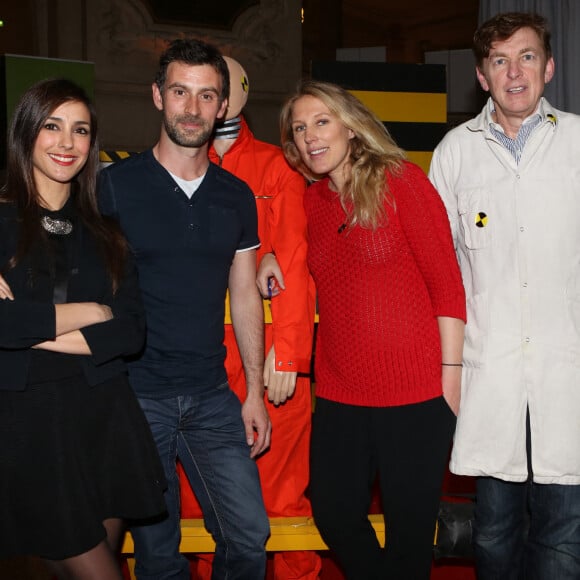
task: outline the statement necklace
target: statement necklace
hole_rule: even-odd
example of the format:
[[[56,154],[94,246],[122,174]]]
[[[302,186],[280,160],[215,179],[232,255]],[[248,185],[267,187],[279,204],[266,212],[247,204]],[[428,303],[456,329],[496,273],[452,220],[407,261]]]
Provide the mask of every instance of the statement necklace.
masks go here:
[[[73,229],[73,223],[67,219],[54,219],[48,216],[42,216],[41,221],[42,227],[49,233],[59,235],[67,235],[71,233]]]

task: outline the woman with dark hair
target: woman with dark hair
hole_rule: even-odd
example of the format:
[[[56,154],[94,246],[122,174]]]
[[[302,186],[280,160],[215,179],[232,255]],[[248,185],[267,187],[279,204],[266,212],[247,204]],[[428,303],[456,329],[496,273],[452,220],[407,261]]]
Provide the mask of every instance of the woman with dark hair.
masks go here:
[[[66,79],[38,82],[23,95],[15,110],[8,138],[7,180],[0,193],[0,433],[0,506],[0,558],[21,554],[41,556],[60,578],[121,580],[122,576],[114,554],[121,540],[122,520],[158,516],[164,512],[162,471],[149,428],[127,380],[123,358],[136,352],[143,346],[145,322],[135,271],[124,239],[115,223],[100,217],[96,202],[96,175],[98,167],[97,125],[94,109],[83,90]]]
[[[308,228],[308,263],[317,288],[319,317],[315,362],[316,404],[312,427],[310,492],[315,522],[349,580],[407,579],[424,580],[430,577],[432,548],[441,486],[459,404],[465,310],[464,293],[445,208],[422,170],[409,162],[376,116],[347,90],[329,83],[305,81],[283,107],[281,115],[282,148],[289,162],[313,182],[304,194]],[[383,552],[367,517],[373,483],[378,474],[386,529],[386,546]],[[271,255],[262,261],[258,278],[259,289],[266,294],[270,275],[282,276]]]

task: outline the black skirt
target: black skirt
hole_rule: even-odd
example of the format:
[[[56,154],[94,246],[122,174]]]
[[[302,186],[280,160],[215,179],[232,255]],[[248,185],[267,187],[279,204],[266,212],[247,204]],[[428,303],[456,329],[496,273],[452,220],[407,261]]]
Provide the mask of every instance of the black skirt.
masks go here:
[[[27,554],[58,560],[85,553],[106,538],[103,520],[114,518],[137,520],[161,517],[165,510],[163,495],[165,480],[155,444],[147,422],[125,375],[114,378],[94,387],[89,387],[82,374],[69,378],[34,385],[22,392],[0,391],[0,558],[16,555]]]

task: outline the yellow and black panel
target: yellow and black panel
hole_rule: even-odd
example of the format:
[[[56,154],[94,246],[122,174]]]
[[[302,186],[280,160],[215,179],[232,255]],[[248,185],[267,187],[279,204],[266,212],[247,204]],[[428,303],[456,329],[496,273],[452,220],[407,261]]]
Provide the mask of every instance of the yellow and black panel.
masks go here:
[[[444,136],[447,129],[447,105],[445,65],[424,65],[365,62],[312,62],[312,75],[314,79],[335,83],[348,90],[372,110],[383,122],[398,145],[406,151],[410,160],[419,164],[427,173],[434,148]]]
[[[129,157],[135,154],[135,152],[131,152],[115,150],[100,150],[99,154],[99,158],[101,163],[108,164],[116,162]]]

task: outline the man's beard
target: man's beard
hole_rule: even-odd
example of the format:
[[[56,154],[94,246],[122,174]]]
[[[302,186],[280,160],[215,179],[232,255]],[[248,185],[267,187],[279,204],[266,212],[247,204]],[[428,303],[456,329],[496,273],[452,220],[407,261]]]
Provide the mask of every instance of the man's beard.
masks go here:
[[[166,116],[163,117],[164,128],[169,138],[176,144],[183,147],[190,147],[195,148],[200,147],[208,142],[213,132],[213,126],[211,126],[203,119],[194,115],[179,115],[170,119]],[[183,122],[186,123],[197,123],[200,125],[194,130],[188,130],[180,129],[179,124]]]

